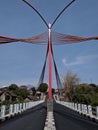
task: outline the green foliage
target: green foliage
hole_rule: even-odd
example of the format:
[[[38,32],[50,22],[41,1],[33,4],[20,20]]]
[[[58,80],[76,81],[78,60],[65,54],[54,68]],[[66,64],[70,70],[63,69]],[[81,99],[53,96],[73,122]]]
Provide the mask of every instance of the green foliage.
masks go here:
[[[43,92],[45,92],[43,93],[47,92],[48,86],[46,83],[42,83],[42,85],[41,83],[38,89],[38,91]]]
[[[16,84],[11,84],[9,87],[10,92],[11,91],[20,89],[19,88]]]
[[[10,105],[12,102],[8,100],[4,100],[6,101],[1,102],[1,105]]]
[[[16,84],[12,84],[9,86],[9,90],[13,92],[17,97],[18,102],[19,101],[23,101],[28,95],[28,91],[25,89],[19,88]]]
[[[52,89],[52,94],[56,93],[55,92],[55,89],[53,87]]]
[[[19,96],[21,96],[24,100],[28,95],[28,91],[25,89],[20,89],[20,91]]]
[[[72,101],[75,102],[79,103],[90,104],[94,106],[98,105],[98,87],[96,85],[92,84],[81,84],[77,86],[76,87],[74,93],[72,95]]]
[[[33,97],[36,93],[36,91],[35,87],[32,87],[31,89],[33,93]]]
[[[19,88],[16,84],[12,84],[9,86],[9,90],[12,91],[15,95],[19,96],[20,94],[20,90]]]

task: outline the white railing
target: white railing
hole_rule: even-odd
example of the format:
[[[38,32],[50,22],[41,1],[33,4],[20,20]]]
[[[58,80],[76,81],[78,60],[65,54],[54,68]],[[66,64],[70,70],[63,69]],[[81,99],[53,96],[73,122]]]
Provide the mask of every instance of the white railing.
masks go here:
[[[57,101],[56,102],[58,103],[65,106],[78,112],[81,114],[86,115],[92,118],[94,118],[98,120],[98,106],[94,107],[90,105],[82,104],[75,103],[71,102]]]
[[[6,105],[2,105],[0,108],[0,120],[5,120],[6,117],[10,117],[15,115],[19,113],[23,113],[22,112],[27,110],[35,106],[39,105],[39,104],[44,102],[44,100],[40,100],[42,101],[37,101],[22,103],[14,104]]]

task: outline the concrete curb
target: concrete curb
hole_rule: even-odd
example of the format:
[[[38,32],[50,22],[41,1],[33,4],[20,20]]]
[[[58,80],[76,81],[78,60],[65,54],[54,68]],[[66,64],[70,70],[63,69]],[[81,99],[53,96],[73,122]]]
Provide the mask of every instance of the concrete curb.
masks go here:
[[[47,111],[47,116],[45,124],[44,130],[56,130],[54,119],[53,112],[49,111],[48,113]]]

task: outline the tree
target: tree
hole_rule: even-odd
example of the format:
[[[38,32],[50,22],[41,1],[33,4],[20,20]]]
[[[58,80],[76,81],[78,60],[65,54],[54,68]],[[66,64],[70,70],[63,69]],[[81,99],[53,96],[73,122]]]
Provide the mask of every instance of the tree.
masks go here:
[[[55,92],[55,89],[53,87],[52,89],[52,94],[56,93]]]
[[[96,85],[92,84],[94,85],[88,84],[79,84],[81,85],[77,85],[75,91],[73,95],[72,101],[75,102],[84,104],[88,104],[91,105],[89,104],[96,106],[98,105],[98,91],[95,91],[98,89]]]
[[[10,92],[11,91],[18,90],[20,88],[15,84],[11,84],[9,87]]]
[[[16,96],[17,94],[17,98],[20,102],[20,100],[24,100],[28,95],[28,93],[27,89],[24,88],[26,87],[21,87],[21,88],[16,85],[16,84],[12,84],[9,86],[9,90],[12,91]]]
[[[78,78],[77,74],[75,74],[70,70],[69,69],[64,79],[64,86],[66,98],[69,102],[70,100],[71,102],[73,94],[75,90],[77,83],[78,85],[80,80],[79,77]]]
[[[48,84],[46,83],[41,83],[38,89],[38,91],[46,93],[44,92],[47,92],[48,86]]]
[[[33,97],[36,93],[36,91],[35,87],[32,87],[31,89],[33,93]]]
[[[20,89],[20,94],[18,95],[22,97],[22,99],[23,99],[27,98],[29,94],[27,90],[25,89]]]
[[[20,91],[19,87],[15,84],[11,84],[9,87],[10,92],[11,91],[18,96],[20,95]]]

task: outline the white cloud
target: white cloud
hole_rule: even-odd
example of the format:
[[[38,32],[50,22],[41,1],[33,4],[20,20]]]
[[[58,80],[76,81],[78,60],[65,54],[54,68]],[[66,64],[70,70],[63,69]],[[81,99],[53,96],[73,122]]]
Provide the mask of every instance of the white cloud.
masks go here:
[[[64,58],[63,57],[62,62],[65,66],[67,64],[67,60]]]
[[[85,64],[90,62],[96,59],[98,59],[98,54],[94,55],[80,56],[75,58],[74,61],[70,62],[68,62],[66,58],[64,58],[62,59],[62,63],[66,66],[71,66],[76,65]]]

